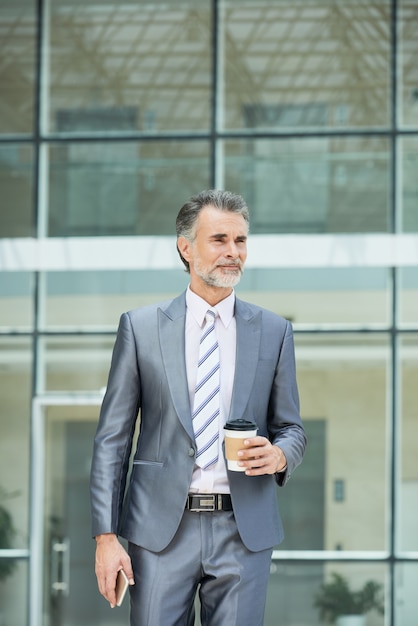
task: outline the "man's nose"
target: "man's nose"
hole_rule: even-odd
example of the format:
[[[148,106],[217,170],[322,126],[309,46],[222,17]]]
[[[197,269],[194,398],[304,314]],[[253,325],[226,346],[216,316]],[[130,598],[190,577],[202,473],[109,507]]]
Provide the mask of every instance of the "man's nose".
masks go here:
[[[233,258],[237,258],[239,255],[238,247],[234,241],[232,241],[227,244],[226,256]]]

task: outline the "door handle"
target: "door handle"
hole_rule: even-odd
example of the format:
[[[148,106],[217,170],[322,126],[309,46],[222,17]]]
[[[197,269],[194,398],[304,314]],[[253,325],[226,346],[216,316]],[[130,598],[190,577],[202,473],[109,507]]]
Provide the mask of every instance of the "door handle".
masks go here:
[[[64,538],[63,540],[53,541],[52,546],[51,569],[51,590],[54,595],[62,594],[68,597],[70,588],[70,542],[69,538]]]

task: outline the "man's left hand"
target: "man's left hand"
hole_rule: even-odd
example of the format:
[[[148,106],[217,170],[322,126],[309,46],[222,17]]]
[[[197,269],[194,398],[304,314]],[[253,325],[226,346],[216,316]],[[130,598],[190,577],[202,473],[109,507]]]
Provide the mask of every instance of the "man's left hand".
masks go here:
[[[287,466],[286,458],[280,447],[272,444],[267,438],[261,436],[258,436],[244,440],[245,448],[238,452],[239,460],[239,465],[246,468],[245,473],[249,476],[253,476],[267,474],[274,474],[283,471]]]

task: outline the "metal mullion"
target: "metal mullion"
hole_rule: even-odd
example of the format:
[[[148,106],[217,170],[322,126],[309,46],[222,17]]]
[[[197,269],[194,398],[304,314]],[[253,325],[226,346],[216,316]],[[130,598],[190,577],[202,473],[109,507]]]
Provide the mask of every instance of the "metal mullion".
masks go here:
[[[400,439],[400,421],[401,414],[399,410],[401,397],[400,392],[400,382],[399,341],[397,330],[399,321],[398,316],[399,297],[398,290],[398,268],[394,266],[391,270],[392,277],[391,286],[392,290],[391,333],[390,337],[391,345],[390,406],[390,413],[388,437],[389,467],[389,551],[390,555],[389,566],[389,626],[394,626],[396,619],[396,553],[398,509],[397,505],[399,481]],[[397,28],[398,6],[397,0],[391,0],[390,13],[391,45],[390,49],[391,125],[390,147],[391,151],[390,184],[390,233],[400,232],[399,208],[397,204],[397,183],[398,156],[397,145],[398,111],[397,58],[398,49]]]
[[[218,120],[219,91],[219,56],[218,52],[219,40],[219,5],[218,0],[212,0],[212,36],[211,40],[212,52],[212,84],[211,113],[210,136],[210,185],[213,189],[217,184],[217,142]]]
[[[129,133],[125,132],[110,132],[112,131],[100,132],[93,131],[88,133],[77,132],[71,133],[49,133],[41,138],[45,144],[56,143],[112,143],[116,142],[120,143],[139,142],[147,143],[148,142],[157,142],[155,143],[174,141],[197,141],[208,140],[211,136],[210,132],[181,133],[181,132],[166,133],[162,132],[157,134],[150,132],[133,132]]]
[[[398,529],[397,524],[399,517],[398,505],[399,497],[399,466],[401,458],[401,413],[400,409],[401,403],[401,379],[399,345],[399,338],[397,330],[398,316],[398,292],[397,269],[392,267],[392,327],[390,336],[391,346],[391,365],[389,382],[390,388],[390,409],[387,439],[388,440],[389,486],[389,550],[390,558],[389,562],[390,598],[390,625],[394,626],[395,622],[396,590],[396,566],[398,562],[397,553],[397,543]]]
[[[29,576],[28,586],[27,619],[28,626],[40,626],[42,618],[42,551],[38,540],[42,535],[42,529],[40,525],[38,490],[42,490],[43,485],[39,484],[40,461],[42,452],[40,448],[42,435],[39,431],[36,408],[34,401],[37,392],[39,373],[39,334],[40,282],[40,274],[37,270],[34,275],[33,308],[34,308],[32,381],[32,399],[30,415],[30,464],[29,517],[30,533]],[[43,26],[44,14],[44,0],[37,0],[35,8],[36,12],[36,42],[35,65],[35,98],[33,140],[34,144],[34,176],[32,226],[33,233],[38,237],[39,206],[41,183],[40,176],[45,173],[41,171],[41,113],[42,79]]]

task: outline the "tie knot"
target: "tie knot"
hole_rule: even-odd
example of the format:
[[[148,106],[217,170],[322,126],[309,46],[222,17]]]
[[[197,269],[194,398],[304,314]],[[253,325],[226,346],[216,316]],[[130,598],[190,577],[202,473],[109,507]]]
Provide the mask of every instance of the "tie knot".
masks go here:
[[[208,309],[205,315],[206,324],[207,323],[213,324],[217,316],[217,312],[216,309]]]

